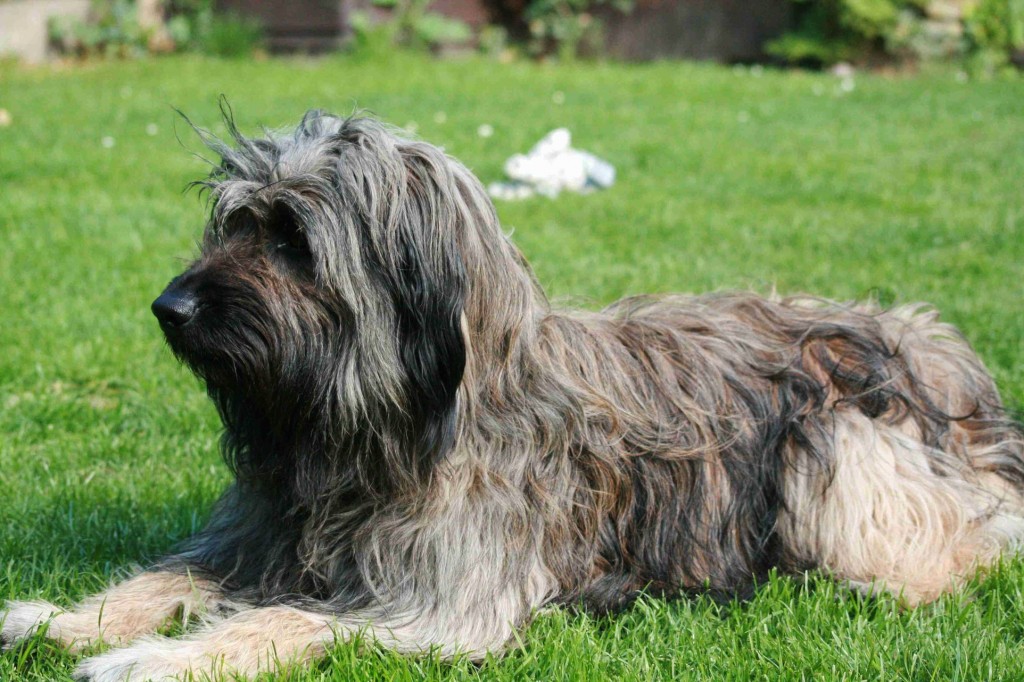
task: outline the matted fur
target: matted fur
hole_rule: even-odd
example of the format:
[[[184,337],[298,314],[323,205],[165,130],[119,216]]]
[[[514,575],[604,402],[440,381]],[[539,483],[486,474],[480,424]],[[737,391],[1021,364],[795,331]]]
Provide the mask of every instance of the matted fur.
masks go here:
[[[361,631],[402,652],[497,653],[536,608],[548,603],[581,604],[599,611],[621,608],[645,588],[667,596],[696,590],[743,593],[774,568],[788,573],[816,567],[862,589],[891,591],[910,604],[932,599],[1015,547],[1024,532],[1024,449],[1019,428],[1008,420],[989,374],[959,333],[921,305],[888,310],[805,298],[774,299],[744,293],[629,298],[597,313],[552,309],[522,256],[502,231],[485,191],[467,169],[431,145],[402,138],[373,120],[309,113],[293,134],[246,138],[230,125],[234,146],[206,138],[223,160],[207,183],[214,205],[199,258],[167,290],[198,303],[194,317],[180,326],[164,324],[170,348],[204,380],[225,422],[224,454],[236,477],[202,532],[141,577],[110,589],[109,603],[147,599],[132,589],[159,575],[190,576],[168,597],[166,581],[156,580],[166,605],[211,603],[204,625],[180,640],[150,636],[81,663],[79,678],[98,681],[161,678],[192,670],[254,672],[317,657],[333,641]],[[120,642],[158,627],[163,611],[146,620],[120,611],[78,637],[117,631]],[[12,604],[3,631],[8,640],[23,637],[45,616],[39,606]],[[57,617],[60,640],[77,640]]]

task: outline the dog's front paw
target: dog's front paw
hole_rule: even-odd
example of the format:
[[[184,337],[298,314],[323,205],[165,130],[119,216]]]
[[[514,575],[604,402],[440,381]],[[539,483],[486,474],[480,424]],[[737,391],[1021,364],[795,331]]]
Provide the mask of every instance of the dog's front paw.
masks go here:
[[[168,680],[180,680],[190,670],[192,653],[189,642],[154,636],[141,639],[129,646],[110,650],[102,654],[87,658],[79,663],[73,674],[75,680],[79,682],[161,682]]]
[[[0,650],[9,649],[19,642],[32,636],[37,629],[48,622],[53,616],[62,613],[61,609],[45,601],[18,602],[7,602],[5,610],[0,611]]]

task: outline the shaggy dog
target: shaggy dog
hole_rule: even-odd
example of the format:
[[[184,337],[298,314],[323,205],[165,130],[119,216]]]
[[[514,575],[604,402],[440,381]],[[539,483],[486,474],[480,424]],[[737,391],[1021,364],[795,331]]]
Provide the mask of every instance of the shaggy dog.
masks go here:
[[[1024,534],[1024,446],[984,366],[959,333],[920,305],[889,310],[803,298],[781,300],[742,293],[630,298],[597,313],[552,309],[524,259],[503,232],[481,185],[466,168],[429,144],[400,138],[376,121],[310,112],[292,135],[245,138],[230,124],[233,146],[205,137],[223,160],[206,183],[214,204],[199,257],[152,305],[172,351],[202,378],[224,421],[223,454],[236,477],[202,531],[157,565],[66,611],[42,602],[9,604],[1,632],[9,645],[47,622],[46,636],[75,649],[103,640],[116,647],[80,663],[78,679],[107,682],[230,672],[250,674],[316,659],[334,642],[362,632],[393,650],[479,656],[500,650],[538,607],[557,602],[605,611],[625,606],[643,589],[668,596],[695,591],[743,592],[775,568],[790,573],[816,568],[863,590],[886,590],[911,605],[934,599],[1014,547]],[[180,638],[155,634],[169,617],[202,613],[201,624]]]

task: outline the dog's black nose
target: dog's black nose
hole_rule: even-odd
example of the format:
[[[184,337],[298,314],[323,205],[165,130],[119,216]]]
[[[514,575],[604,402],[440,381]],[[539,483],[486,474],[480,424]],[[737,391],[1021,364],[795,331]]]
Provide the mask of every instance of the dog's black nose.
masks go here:
[[[152,303],[151,310],[162,326],[171,327],[180,327],[188,323],[194,316],[198,307],[198,300],[194,292],[170,286]]]

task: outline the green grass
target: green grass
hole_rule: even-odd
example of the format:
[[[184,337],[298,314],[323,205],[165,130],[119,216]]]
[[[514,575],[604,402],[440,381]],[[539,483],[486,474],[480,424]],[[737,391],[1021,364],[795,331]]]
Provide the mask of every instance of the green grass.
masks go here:
[[[244,129],[294,124],[307,108],[366,108],[396,124],[417,123],[420,136],[444,146],[487,181],[498,180],[503,160],[559,124],[571,127],[577,145],[610,159],[618,169],[618,185],[599,195],[501,204],[498,211],[551,293],[592,307],[633,292],[746,288],[815,293],[841,299],[877,296],[886,302],[929,300],[966,331],[1016,406],[1024,395],[1024,80],[960,83],[944,72],[910,78],[858,77],[855,91],[842,94],[830,75],[747,71],[696,65],[499,65],[481,61],[443,63],[401,56],[382,63],[355,58],[247,63],[185,57],[49,71],[0,66],[0,105],[14,118],[0,139],[0,598],[42,597],[65,604],[101,587],[120,570],[155,557],[199,527],[228,476],[217,455],[218,422],[198,383],[169,356],[147,306],[192,253],[204,218],[200,200],[181,191],[206,168],[186,150],[201,147],[170,108],[177,105],[201,124],[218,128],[216,96],[227,94]],[[855,598],[824,581],[773,580],[750,604],[723,609],[706,602],[645,602],[620,617],[596,619],[557,611],[539,616],[510,656],[478,666],[409,659],[342,646],[303,680],[522,679],[1022,679],[1024,673],[1024,562],[1007,565],[970,592],[912,612]],[[0,680],[66,680],[75,660],[40,641],[0,657]],[[489,139],[475,132],[485,122],[496,130]]]

